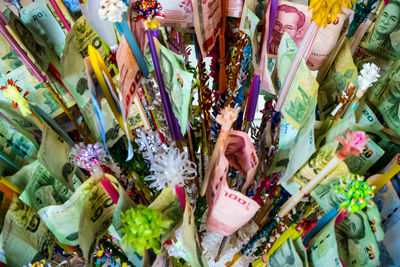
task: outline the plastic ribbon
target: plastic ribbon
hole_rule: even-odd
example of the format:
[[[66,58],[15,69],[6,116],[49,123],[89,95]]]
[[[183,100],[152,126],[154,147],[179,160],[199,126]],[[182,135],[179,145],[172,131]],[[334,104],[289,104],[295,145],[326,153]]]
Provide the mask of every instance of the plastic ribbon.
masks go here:
[[[24,117],[25,117],[32,114],[32,113],[29,107],[29,102],[26,98],[26,97],[29,93],[27,90],[23,95],[22,93],[22,89],[16,85],[14,81],[8,78],[7,82],[7,86],[1,86],[0,90],[3,90],[3,96],[11,100],[13,105],[13,109],[19,108],[19,109]]]
[[[312,8],[312,20],[320,27],[326,27],[328,23],[333,23],[338,14],[343,14],[342,7],[349,9],[353,8],[352,7],[352,3],[356,1],[352,0],[310,0],[309,9],[310,11]]]
[[[159,254],[161,246],[160,241],[160,237],[165,231],[163,230],[171,225],[172,221],[163,218],[161,211],[140,205],[135,208],[128,209],[121,217],[121,220],[123,224],[121,231],[125,233],[123,241],[134,248],[139,255],[143,255],[144,250],[151,248],[153,249],[155,253]]]

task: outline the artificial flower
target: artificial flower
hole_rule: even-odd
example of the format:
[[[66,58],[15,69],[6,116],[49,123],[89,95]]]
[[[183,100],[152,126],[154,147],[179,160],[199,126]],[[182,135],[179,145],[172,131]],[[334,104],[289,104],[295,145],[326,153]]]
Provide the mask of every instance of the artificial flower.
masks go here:
[[[341,158],[345,158],[351,153],[355,155],[355,156],[359,156],[363,150],[369,138],[365,133],[361,131],[353,132],[348,129],[346,133],[346,137],[344,138],[335,136],[334,139],[341,143],[343,147],[342,148],[337,155]]]
[[[161,246],[160,241],[161,235],[165,233],[165,229],[169,227],[173,221],[163,218],[161,211],[141,205],[139,205],[135,208],[128,209],[125,213],[122,214],[121,219],[123,226],[121,230],[124,234],[123,241],[134,248],[134,249],[139,255],[143,255],[144,251],[151,248],[159,255]]]
[[[16,81],[14,82],[13,80],[9,79],[7,81],[7,86],[1,86],[0,90],[3,90],[3,96],[11,100],[13,105],[14,110],[18,107],[24,117],[28,115],[33,114],[32,113],[29,107],[29,102],[26,98],[26,95],[30,94],[27,90],[24,94],[21,93],[22,89],[16,85]]]
[[[123,1],[119,0],[100,0],[100,8],[98,12],[99,17],[103,20],[105,20],[109,21],[113,23],[117,22],[121,23],[123,20],[123,15],[128,9],[127,5]]]
[[[309,6],[309,10],[313,9],[312,14],[312,19],[318,26],[322,27],[326,27],[328,23],[333,23],[336,19],[338,15],[343,13],[342,9],[343,7],[349,9],[352,7],[352,3],[356,1],[353,0],[310,0]]]

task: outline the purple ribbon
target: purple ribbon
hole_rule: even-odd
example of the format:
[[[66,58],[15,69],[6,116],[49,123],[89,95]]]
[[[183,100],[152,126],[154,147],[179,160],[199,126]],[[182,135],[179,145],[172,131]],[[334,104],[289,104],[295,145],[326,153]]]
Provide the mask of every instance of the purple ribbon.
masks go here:
[[[270,17],[269,24],[269,29],[267,43],[267,49],[269,44],[269,43],[271,39],[274,26],[276,18],[278,5],[279,1],[280,0],[271,0],[270,10],[270,14],[269,19]]]

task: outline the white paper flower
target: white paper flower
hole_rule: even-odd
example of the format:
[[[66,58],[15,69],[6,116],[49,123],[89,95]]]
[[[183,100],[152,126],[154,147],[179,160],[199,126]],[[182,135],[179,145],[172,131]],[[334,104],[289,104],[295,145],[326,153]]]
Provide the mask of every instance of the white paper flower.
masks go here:
[[[380,76],[379,74],[380,68],[374,64],[372,63],[367,63],[363,65],[363,69],[360,71],[360,75],[358,77],[359,88],[356,93],[357,98],[361,98],[365,93],[367,89],[371,87],[373,83],[377,81]]]
[[[120,0],[100,0],[100,7],[98,13],[100,19],[109,21],[113,23],[118,22],[122,23],[123,19],[123,15],[128,9],[127,5],[122,1]]]
[[[188,159],[187,153],[180,153],[178,149],[170,147],[166,152],[156,155],[154,161],[151,165],[150,172],[154,173],[144,179],[150,181],[155,181],[149,186],[154,187],[158,190],[161,190],[166,187],[171,187],[175,193],[175,185],[184,186],[184,180],[194,179],[196,175],[196,165]]]

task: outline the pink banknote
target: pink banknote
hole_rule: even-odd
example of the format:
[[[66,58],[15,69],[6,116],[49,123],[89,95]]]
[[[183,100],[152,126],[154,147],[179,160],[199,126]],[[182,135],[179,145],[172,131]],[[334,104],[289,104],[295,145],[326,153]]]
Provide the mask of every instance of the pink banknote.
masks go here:
[[[284,32],[287,32],[298,46],[299,46],[311,22],[312,11],[308,10],[308,6],[285,1],[280,1],[277,11],[277,14],[271,39],[269,44],[268,53],[272,55],[276,55],[278,50],[279,44]],[[326,28],[320,28],[317,35],[311,50],[311,53],[308,59],[307,64],[311,70],[316,70],[321,66],[328,55],[335,45],[340,34],[345,18],[345,14],[340,14],[333,23],[329,24]]]
[[[174,27],[185,28],[194,26],[193,21],[193,8],[191,0],[159,0],[160,5],[161,4],[165,18],[160,18],[161,26],[166,27]]]
[[[239,192],[229,188],[227,182],[227,175],[230,165],[238,169],[242,174],[246,175],[246,184],[248,185],[253,178],[258,162],[254,147],[246,133],[238,131],[230,131],[226,146],[226,150],[222,147],[217,157],[216,164],[214,169],[206,192],[207,202],[209,206],[209,211],[206,223],[210,230],[225,236],[231,235],[252,218],[260,207],[256,202]]]
[[[232,17],[240,18],[242,14],[243,6],[243,0],[228,0],[228,5],[227,16]]]

